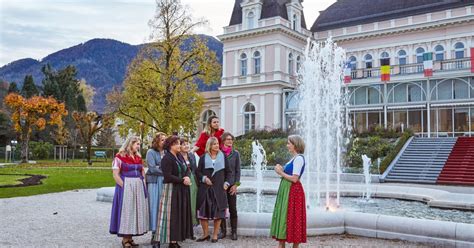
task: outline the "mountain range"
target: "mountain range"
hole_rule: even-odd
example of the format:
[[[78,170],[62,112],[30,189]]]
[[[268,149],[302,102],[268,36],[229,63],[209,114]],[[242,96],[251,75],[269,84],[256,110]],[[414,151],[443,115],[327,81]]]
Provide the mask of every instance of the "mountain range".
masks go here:
[[[40,85],[43,78],[41,70],[43,65],[49,64],[56,70],[62,69],[69,65],[74,65],[78,71],[77,78],[86,80],[87,84],[92,85],[96,91],[94,98],[93,110],[98,111],[103,111],[106,104],[106,94],[116,86],[121,86],[123,82],[129,63],[134,59],[142,45],[132,45],[112,39],[93,39],[69,48],[64,49],[51,54],[40,60],[36,60],[31,58],[27,58],[14,61],[0,68],[0,81],[15,82],[21,87],[25,76],[30,74],[34,77],[35,84]],[[198,35],[205,40],[209,49],[215,52],[220,63],[222,64],[222,53],[223,47],[222,43],[213,37],[204,35]],[[202,82],[197,82],[199,91],[216,91],[220,82],[211,85],[207,85]],[[189,48],[190,42],[185,42],[184,49]]]

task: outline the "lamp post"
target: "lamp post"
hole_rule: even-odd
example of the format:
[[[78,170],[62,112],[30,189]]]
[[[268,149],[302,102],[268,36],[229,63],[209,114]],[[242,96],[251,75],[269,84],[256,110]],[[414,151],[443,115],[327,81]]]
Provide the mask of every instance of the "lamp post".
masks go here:
[[[12,140],[11,143],[12,150],[12,154],[10,155],[11,157],[11,161],[14,162],[15,158],[15,154],[16,146],[18,142],[16,140]]]
[[[83,146],[81,146],[80,149],[80,151],[83,155],[83,160],[82,160],[84,163],[85,159],[85,151]]]

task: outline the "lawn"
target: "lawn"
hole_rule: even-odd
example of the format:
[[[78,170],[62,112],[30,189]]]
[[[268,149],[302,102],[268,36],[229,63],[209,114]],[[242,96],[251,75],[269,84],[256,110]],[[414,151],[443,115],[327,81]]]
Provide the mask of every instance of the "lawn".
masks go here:
[[[77,189],[86,189],[113,186],[114,182],[111,169],[110,162],[101,164],[103,167],[98,167],[100,163],[96,163],[91,167],[87,167],[87,163],[64,163],[40,162],[34,165],[29,164],[17,165],[11,165],[4,168],[0,168],[0,174],[14,174],[19,176],[0,176],[0,185],[5,184],[10,184],[21,177],[25,174],[42,175],[48,177],[42,180],[42,184],[33,186],[5,188],[0,188],[0,198],[6,198],[22,196],[26,196],[56,192],[60,192]]]
[[[21,180],[20,182],[19,180],[29,177],[30,176],[14,175],[1,175],[0,173],[0,186],[12,185],[16,185],[21,184]]]

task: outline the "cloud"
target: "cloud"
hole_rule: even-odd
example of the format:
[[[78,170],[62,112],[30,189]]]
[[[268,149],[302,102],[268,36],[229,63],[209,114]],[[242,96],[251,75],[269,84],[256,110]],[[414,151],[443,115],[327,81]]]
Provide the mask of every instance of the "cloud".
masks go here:
[[[29,57],[40,59],[56,51],[82,43],[94,38],[110,38],[133,44],[139,44],[145,42],[150,33],[147,23],[153,16],[155,9],[155,0],[137,0],[131,1],[119,0],[0,0],[0,61],[0,66],[18,59]],[[234,4],[234,0],[182,0],[182,3],[189,6],[195,19],[203,17],[209,20],[209,26],[198,29],[194,32],[217,36],[223,32],[223,27],[228,25]],[[310,28],[319,13],[336,0],[309,0],[303,2],[307,24]]]

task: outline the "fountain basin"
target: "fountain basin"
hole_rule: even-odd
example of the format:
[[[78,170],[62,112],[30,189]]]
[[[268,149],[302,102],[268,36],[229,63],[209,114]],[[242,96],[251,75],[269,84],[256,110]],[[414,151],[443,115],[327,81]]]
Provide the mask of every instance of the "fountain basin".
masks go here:
[[[332,212],[317,209],[315,213],[308,213],[307,218],[307,236],[314,236],[328,234],[341,234],[345,233],[360,236],[376,238],[393,239],[398,239],[416,242],[420,242],[443,246],[458,247],[472,247],[474,244],[474,225],[470,224],[441,221],[417,219],[411,218],[344,211]],[[271,213],[257,213],[239,212],[239,220],[238,229],[240,235],[249,236],[270,236]]]
[[[459,247],[474,247],[474,224],[435,220],[431,220],[378,214],[355,212],[348,210],[337,210],[333,212],[320,209],[315,209],[307,211],[307,236],[314,236],[326,234],[340,234],[344,233],[367,237],[391,239],[400,239],[410,241],[427,243],[440,246]],[[462,209],[474,210],[474,202],[468,203],[473,196],[469,194],[456,194],[440,190],[432,189],[382,185],[375,185],[373,189],[373,195],[377,197],[392,198],[421,201],[431,206],[439,204],[446,208],[457,205]],[[240,235],[249,236],[260,236],[269,237],[272,215],[271,213],[260,213],[239,211],[239,219],[238,226]],[[97,191],[97,201],[111,202],[113,198],[114,188],[102,188]],[[361,197],[361,192],[356,185],[341,185],[341,195]],[[255,193],[255,188],[246,183],[238,189],[240,193]],[[266,183],[266,187],[261,191],[265,194],[276,194],[276,187],[268,187],[273,183]],[[471,217],[474,218],[474,212]]]

